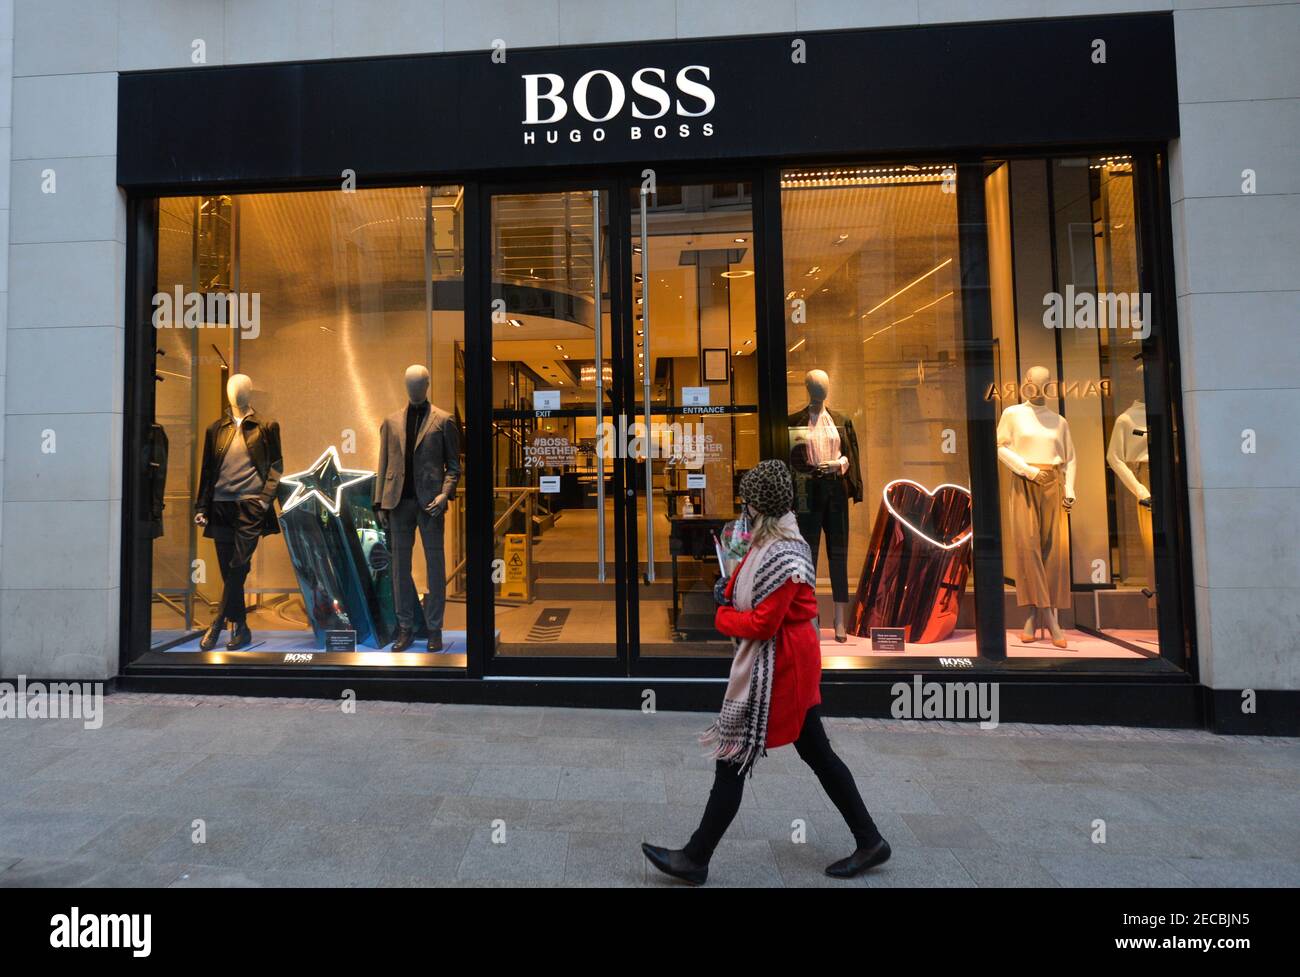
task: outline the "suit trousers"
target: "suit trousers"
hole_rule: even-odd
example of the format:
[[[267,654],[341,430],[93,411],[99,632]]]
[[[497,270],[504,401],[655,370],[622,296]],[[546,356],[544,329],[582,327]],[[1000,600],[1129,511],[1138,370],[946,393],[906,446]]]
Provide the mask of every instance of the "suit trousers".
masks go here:
[[[445,511],[435,516],[428,515],[413,497],[400,500],[396,507],[388,511],[390,544],[392,552],[392,577],[395,611],[399,627],[413,630],[417,593],[411,573],[415,534],[418,527],[425,556],[428,591],[423,603],[423,612],[426,625],[431,634],[441,632],[444,618],[446,586],[444,542]]]
[[[1062,608],[1071,606],[1069,532],[1066,514],[1063,507],[1064,487],[1064,469],[1059,466],[1042,468],[1054,476],[1046,487],[1017,474],[1013,480],[1010,503],[1010,530],[1013,538],[1014,566],[1018,606]]]
[[[845,603],[849,601],[847,571],[848,539],[848,495],[846,481],[843,477],[830,479],[810,478],[807,484],[807,511],[796,511],[796,517],[801,534],[810,547],[814,569],[818,562],[820,537],[825,534],[833,598],[836,603]]]

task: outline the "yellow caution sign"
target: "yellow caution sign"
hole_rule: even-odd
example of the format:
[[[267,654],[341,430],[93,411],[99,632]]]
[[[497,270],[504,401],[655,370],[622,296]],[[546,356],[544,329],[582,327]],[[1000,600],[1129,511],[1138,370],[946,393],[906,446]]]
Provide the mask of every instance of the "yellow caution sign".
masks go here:
[[[504,545],[504,577],[500,591],[500,597],[513,597],[529,599],[529,573],[526,534],[506,534]]]

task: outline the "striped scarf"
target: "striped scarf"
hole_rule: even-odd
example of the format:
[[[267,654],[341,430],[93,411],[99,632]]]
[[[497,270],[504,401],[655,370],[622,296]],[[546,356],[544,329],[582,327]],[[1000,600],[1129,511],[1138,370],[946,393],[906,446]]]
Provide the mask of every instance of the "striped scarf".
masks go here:
[[[712,747],[712,758],[738,763],[751,774],[755,760],[766,753],[767,731],[775,666],[776,636],[766,639],[733,639],[735,654],[720,715],[701,735],[700,743]],[[788,513],[781,518],[782,536],[752,549],[736,572],[732,596],[734,607],[740,611],[751,611],[790,579],[815,585],[816,578],[809,547],[797,534],[797,525],[793,513]]]

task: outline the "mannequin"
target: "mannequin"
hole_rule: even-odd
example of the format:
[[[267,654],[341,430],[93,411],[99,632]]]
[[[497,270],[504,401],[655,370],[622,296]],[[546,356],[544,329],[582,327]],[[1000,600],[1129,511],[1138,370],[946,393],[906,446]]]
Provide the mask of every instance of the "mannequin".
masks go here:
[[[1068,647],[1059,624],[1058,608],[1070,603],[1068,513],[1075,501],[1076,456],[1067,420],[1046,404],[1045,389],[1051,373],[1043,366],[1032,366],[1025,375],[1025,402],[1006,407],[999,421],[997,435],[999,461],[1014,473],[1010,505],[1010,528],[1015,544],[1015,569],[1018,606],[1029,608],[1021,638],[1026,644],[1037,640],[1038,625],[1046,624],[1054,647]]]
[[[380,429],[380,449],[374,497],[379,520],[388,533],[392,560],[392,580],[397,629],[391,650],[402,653],[413,644],[416,591],[410,570],[417,526],[425,556],[428,591],[422,606],[428,633],[427,650],[433,652],[441,651],[446,589],[444,546],[444,516],[461,476],[459,430],[452,416],[429,403],[430,373],[423,365],[408,366],[404,379],[409,405],[386,418]]]
[[[861,502],[863,496],[856,434],[850,419],[826,406],[830,393],[830,378],[824,370],[814,369],[805,374],[808,405],[788,418],[793,443],[791,465],[798,483],[796,514],[801,534],[811,549],[814,567],[817,563],[821,534],[825,534],[834,605],[834,632],[836,642],[846,642],[849,600],[847,574],[849,502]]]
[[[1144,591],[1149,598],[1154,596],[1154,571],[1151,499],[1149,484],[1148,445],[1146,408],[1143,394],[1139,393],[1138,397],[1116,420],[1108,443],[1107,462],[1119,481],[1134,498],[1138,527],[1145,559],[1147,576]],[[1139,391],[1143,390],[1143,365],[1138,364]]]
[[[228,411],[206,430],[194,521],[214,543],[223,584],[222,599],[215,619],[200,639],[200,648],[207,652],[215,646],[227,621],[232,625],[232,636],[225,648],[234,651],[250,646],[253,638],[247,624],[244,585],[260,537],[280,532],[274,504],[283,467],[279,423],[259,416],[251,405],[252,381],[247,375],[235,374],[227,382]]]

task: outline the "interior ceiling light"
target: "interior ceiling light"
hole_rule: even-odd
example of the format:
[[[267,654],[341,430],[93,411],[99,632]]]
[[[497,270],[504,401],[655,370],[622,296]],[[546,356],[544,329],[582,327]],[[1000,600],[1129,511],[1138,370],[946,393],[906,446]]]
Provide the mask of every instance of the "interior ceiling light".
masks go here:
[[[863,314],[863,318],[870,315],[917,284],[940,270],[952,262],[952,258],[950,256],[938,265],[923,274],[897,291]]]
[[[738,244],[746,242],[746,238],[742,237],[733,237],[733,242]]]
[[[516,328],[519,328],[523,326],[523,322],[516,318],[512,318],[508,319],[509,324],[510,324]]]
[[[819,265],[813,265],[804,273],[804,277],[811,277],[817,274],[821,270]]]
[[[918,165],[906,164],[897,166],[867,167],[855,167],[791,170],[782,174],[781,187],[787,189],[812,189],[845,186],[871,186],[909,184],[940,184],[955,173],[955,166],[951,164],[932,164]]]
[[[740,269],[742,270],[728,271],[721,273],[723,278],[732,279],[740,279],[750,277],[754,275],[754,270]]]

